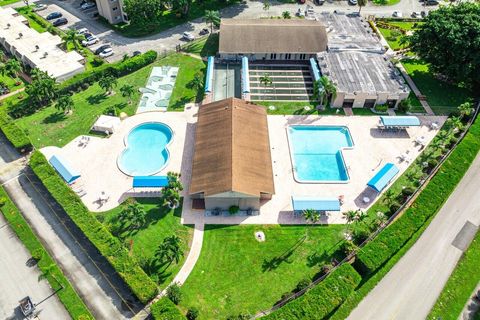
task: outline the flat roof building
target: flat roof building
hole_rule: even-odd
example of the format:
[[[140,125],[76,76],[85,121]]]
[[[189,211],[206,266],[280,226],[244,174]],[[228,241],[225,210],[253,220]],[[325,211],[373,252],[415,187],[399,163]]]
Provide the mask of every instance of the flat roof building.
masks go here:
[[[125,15],[123,11],[123,0],[96,0],[97,7],[99,15],[103,17],[111,24],[115,24],[122,23],[126,21]]]
[[[257,19],[253,20],[235,19],[222,19],[220,27],[219,54],[222,59],[238,59],[245,56],[252,60],[306,60],[327,49],[327,35],[325,27],[322,23],[312,20],[290,19],[292,20],[280,19]]]
[[[8,52],[14,56],[24,64],[33,68],[37,68],[47,73],[58,81],[64,80],[84,71],[84,57],[75,51],[66,52],[60,48],[63,41],[59,36],[52,34],[48,32],[40,33],[28,26],[28,20],[22,16],[12,8],[4,8],[0,7],[0,43]]]
[[[268,130],[267,115],[265,108],[236,98],[229,98],[200,106],[198,113],[198,120],[196,129],[195,146],[192,171],[192,177],[189,192],[193,199],[204,199],[207,211],[216,208],[225,210],[234,205],[243,210],[251,209],[258,210],[260,206],[261,200],[269,200],[274,193],[274,182]]]

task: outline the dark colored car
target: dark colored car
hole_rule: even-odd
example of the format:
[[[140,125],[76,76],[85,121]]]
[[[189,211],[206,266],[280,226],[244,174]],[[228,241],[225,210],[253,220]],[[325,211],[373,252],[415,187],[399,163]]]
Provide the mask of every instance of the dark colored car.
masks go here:
[[[427,6],[439,5],[439,2],[436,0],[426,0],[425,3]]]
[[[69,21],[65,18],[60,18],[56,20],[51,24],[55,27],[56,27],[67,24],[68,22]]]
[[[46,20],[51,20],[59,18],[63,16],[62,13],[58,12],[53,12],[51,13],[46,16]]]
[[[104,51],[105,49],[110,48],[111,48],[111,46],[107,44],[105,45],[103,45],[99,47],[96,49],[95,49],[94,53],[97,55]]]
[[[207,28],[203,28],[199,33],[199,35],[204,35],[209,34],[209,29]]]
[[[134,57],[139,55],[142,53],[139,51],[135,51],[132,53],[132,57]]]
[[[326,0],[314,0],[314,3],[317,5],[323,5],[325,1]]]

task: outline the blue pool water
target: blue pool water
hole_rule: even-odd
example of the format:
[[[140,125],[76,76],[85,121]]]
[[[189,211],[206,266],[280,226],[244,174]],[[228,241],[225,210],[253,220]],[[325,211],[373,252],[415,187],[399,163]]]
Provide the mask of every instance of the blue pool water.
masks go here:
[[[169,153],[167,146],[172,139],[173,133],[170,127],[162,123],[153,122],[142,124],[132,129],[125,139],[126,148],[119,156],[117,162],[119,169],[126,174],[132,176],[145,176],[152,175],[162,170],[167,164],[169,157]]]
[[[340,149],[353,147],[353,141],[347,127],[341,126],[290,126],[288,129],[289,140],[295,179],[299,182],[325,182],[336,183],[348,182],[349,179],[348,172]]]

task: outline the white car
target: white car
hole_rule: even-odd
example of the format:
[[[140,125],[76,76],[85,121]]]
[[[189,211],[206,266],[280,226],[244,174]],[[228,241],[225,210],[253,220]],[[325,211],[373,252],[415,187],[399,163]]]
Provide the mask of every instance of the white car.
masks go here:
[[[193,41],[195,39],[194,35],[188,32],[184,32],[182,36],[182,38],[186,40],[187,41]]]
[[[394,17],[398,18],[402,18],[403,14],[402,16],[402,12],[398,11],[394,11],[392,15]]]
[[[87,2],[83,4],[82,3],[81,8],[82,10],[86,10],[91,8],[96,7],[96,3],[92,2]]]
[[[85,46],[89,46],[94,44],[100,41],[99,40],[97,37],[93,36],[92,37],[88,37],[87,39],[82,41],[82,45]]]
[[[98,55],[102,58],[105,58],[113,55],[114,53],[112,48],[108,48],[106,49]]]
[[[89,32],[87,28],[82,28],[77,30],[77,34],[83,35]]]
[[[36,12],[41,11],[47,9],[48,6],[45,4],[35,4],[33,8],[33,11]]]

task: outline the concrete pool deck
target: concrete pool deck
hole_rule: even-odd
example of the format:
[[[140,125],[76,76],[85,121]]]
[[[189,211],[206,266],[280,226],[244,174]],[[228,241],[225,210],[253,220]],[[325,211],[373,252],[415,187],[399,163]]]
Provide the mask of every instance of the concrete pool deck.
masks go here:
[[[123,121],[116,131],[109,138],[92,137],[85,147],[79,145],[80,136],[61,149],[54,147],[47,147],[40,150],[48,157],[55,153],[59,153],[67,159],[73,167],[81,173],[81,177],[73,188],[84,190],[85,194],[80,198],[91,211],[101,212],[115,208],[127,198],[134,195],[132,188],[132,178],[122,173],[118,168],[116,163],[118,155],[125,149],[124,138],[133,127],[145,122],[157,121],[167,124],[174,132],[174,137],[169,149],[171,158],[166,168],[156,175],[165,175],[169,171],[181,172],[182,176],[184,203],[182,217],[182,222],[186,224],[204,223],[211,224],[299,224],[306,223],[302,217],[294,217],[292,212],[291,196],[337,197],[343,194],[344,202],[342,212],[352,209],[367,209],[375,200],[375,194],[365,186],[369,179],[387,162],[393,162],[400,170],[397,179],[410,164],[399,160],[399,156],[407,152],[411,162],[420,154],[419,147],[415,145],[415,140],[423,136],[425,143],[429,143],[438,131],[429,129],[429,124],[436,122],[441,126],[447,118],[442,116],[419,116],[422,126],[410,128],[396,133],[377,131],[378,116],[311,116],[283,115],[268,116],[269,133],[276,195],[263,205],[258,216],[213,216],[205,217],[203,210],[191,210],[191,200],[188,196],[192,165],[197,107],[189,105],[184,112],[150,112],[135,115]],[[290,153],[286,129],[290,125],[331,125],[348,127],[355,144],[353,149],[342,150],[351,182],[338,184],[299,183],[294,180]],[[345,223],[341,212],[333,212],[321,223]],[[102,204],[97,201],[104,191],[108,201]],[[362,202],[365,195],[372,200],[368,203]],[[158,192],[141,195],[158,196]]]

